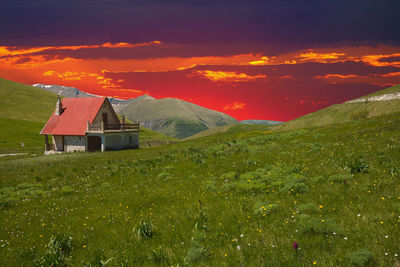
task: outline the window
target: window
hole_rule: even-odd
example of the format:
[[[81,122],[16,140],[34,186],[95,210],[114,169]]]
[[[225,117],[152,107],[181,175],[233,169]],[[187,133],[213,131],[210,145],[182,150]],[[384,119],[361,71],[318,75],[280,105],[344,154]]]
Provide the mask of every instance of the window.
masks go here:
[[[132,143],[132,136],[129,136],[129,143]]]

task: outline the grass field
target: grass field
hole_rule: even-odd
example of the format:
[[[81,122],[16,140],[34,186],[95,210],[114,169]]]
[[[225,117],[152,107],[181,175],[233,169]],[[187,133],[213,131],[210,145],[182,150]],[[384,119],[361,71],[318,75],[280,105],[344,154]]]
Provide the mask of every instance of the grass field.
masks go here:
[[[143,149],[101,153],[76,153],[59,155],[3,159],[0,163],[0,257],[3,266],[58,265],[87,266],[143,266],[160,265],[241,266],[398,266],[400,262],[400,185],[400,112],[371,118],[361,118],[352,122],[308,129],[274,132],[267,127],[248,128],[244,125],[232,127],[224,133],[168,145]]]
[[[35,87],[22,84],[0,78],[0,118],[6,118],[20,120],[42,122],[46,122],[55,108],[55,104],[57,100],[57,96],[54,94]]]

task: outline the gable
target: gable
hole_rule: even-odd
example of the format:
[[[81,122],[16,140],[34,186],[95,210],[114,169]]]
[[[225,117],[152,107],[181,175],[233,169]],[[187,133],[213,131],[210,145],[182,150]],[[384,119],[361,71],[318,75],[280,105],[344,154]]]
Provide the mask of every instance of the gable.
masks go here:
[[[40,134],[59,135],[85,135],[87,128],[87,122],[92,123],[102,106],[104,102],[109,102],[105,97],[83,97],[81,98],[65,98],[62,100],[63,112],[58,116],[56,116],[54,111],[53,113],[40,133]]]
[[[103,120],[103,114],[106,113],[107,115],[108,124],[118,124],[120,123],[119,119],[112,106],[108,99],[106,99],[98,111],[92,123],[98,123],[100,124]]]

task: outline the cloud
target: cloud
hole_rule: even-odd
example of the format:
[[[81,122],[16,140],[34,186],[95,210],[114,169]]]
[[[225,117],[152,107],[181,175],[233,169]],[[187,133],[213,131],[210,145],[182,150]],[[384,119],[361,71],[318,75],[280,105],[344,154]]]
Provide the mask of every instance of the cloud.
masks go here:
[[[101,86],[102,89],[117,89],[121,91],[128,91],[132,93],[138,93],[144,91],[133,89],[126,89],[119,85],[125,81],[123,79],[119,79],[115,80],[109,77],[106,77],[107,73],[110,73],[106,70],[102,70],[101,74],[93,73],[82,72],[72,71],[59,72],[53,71],[47,71],[43,73],[43,76],[54,76],[59,78],[63,81],[77,81],[85,79],[95,79],[96,83]]]
[[[318,79],[328,79],[333,78],[346,79],[360,77],[359,75],[351,74],[347,75],[335,74],[327,74],[323,76],[316,76],[313,78]]]
[[[268,77],[267,76],[263,74],[253,75],[248,75],[244,73],[239,73],[231,71],[227,72],[228,71],[221,71],[201,70],[195,72],[197,73],[197,74],[206,78],[212,81],[217,82],[221,81],[224,82],[245,82],[252,81],[258,79],[265,79]]]
[[[400,72],[390,72],[388,73],[372,73],[365,75],[360,75],[352,74],[348,75],[334,74],[328,74],[321,76],[315,76],[314,79],[321,80],[333,84],[355,83],[359,84],[362,83],[366,84],[377,85],[384,87],[391,86],[398,84],[400,84]]]
[[[373,66],[380,67],[387,66],[400,67],[400,61],[399,56],[400,58],[400,53],[392,53],[394,54],[378,55],[365,55],[361,57],[361,61],[365,62],[365,63]],[[394,59],[392,60],[389,59]]]
[[[242,102],[235,102],[232,104],[225,105],[223,109],[227,111],[229,110],[233,111],[241,109],[245,109],[246,107],[246,103]]]
[[[296,56],[297,57],[303,62],[313,62],[326,63],[330,62],[331,63],[338,62],[340,58],[342,58],[347,54],[343,53],[332,52],[330,53],[318,53],[313,51],[315,50],[309,50],[309,51],[305,53],[301,53],[300,55]]]

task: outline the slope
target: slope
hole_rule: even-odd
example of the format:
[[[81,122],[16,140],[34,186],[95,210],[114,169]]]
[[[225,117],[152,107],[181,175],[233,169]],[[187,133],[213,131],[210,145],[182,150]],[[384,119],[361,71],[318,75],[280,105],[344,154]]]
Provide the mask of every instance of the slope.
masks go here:
[[[325,127],[284,132],[234,131],[176,144],[147,149],[104,153],[83,153],[43,156],[37,158],[0,160],[0,210],[2,216],[0,222],[0,256],[3,266],[103,266],[105,262],[118,266],[244,266],[395,266],[399,264],[399,205],[400,117],[398,113]],[[291,247],[295,241],[298,249]]]
[[[117,109],[121,115],[124,115],[128,118],[135,121],[140,121],[142,126],[167,135],[179,138],[185,138],[201,131],[219,126],[236,123],[237,120],[223,113],[207,109],[192,103],[178,99],[173,98],[155,99],[148,96],[144,96],[131,100],[129,104]]]
[[[57,99],[55,94],[41,89],[0,78],[0,118],[5,118],[30,121],[46,122],[49,116],[55,108],[55,104]]]
[[[374,93],[363,97],[340,104],[332,105],[326,108],[303,116],[288,122],[272,127],[271,129],[279,131],[298,129],[346,122],[388,114],[400,111],[400,99],[383,100],[385,101],[371,99],[371,97],[379,96],[390,95],[400,92],[400,86],[398,85]]]

